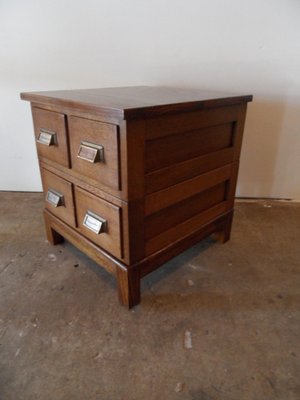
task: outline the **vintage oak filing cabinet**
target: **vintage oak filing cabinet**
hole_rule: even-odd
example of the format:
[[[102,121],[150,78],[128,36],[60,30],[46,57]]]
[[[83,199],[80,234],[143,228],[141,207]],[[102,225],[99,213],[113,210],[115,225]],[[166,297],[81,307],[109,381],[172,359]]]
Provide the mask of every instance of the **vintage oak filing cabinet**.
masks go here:
[[[251,95],[236,96],[192,90],[158,87],[126,87],[97,89],[22,93],[21,98],[31,102],[36,143],[45,198],[44,215],[48,240],[53,244],[60,243],[64,237],[117,278],[119,301],[130,308],[140,302],[140,279],[174,256],[203,238],[214,233],[223,242],[229,239],[233,214],[234,198],[247,103],[253,99]]]

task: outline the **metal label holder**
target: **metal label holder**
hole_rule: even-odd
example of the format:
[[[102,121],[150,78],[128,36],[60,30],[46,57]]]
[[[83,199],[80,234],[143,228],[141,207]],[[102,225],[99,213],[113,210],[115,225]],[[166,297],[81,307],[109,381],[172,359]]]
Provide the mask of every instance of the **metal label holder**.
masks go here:
[[[94,163],[104,161],[104,148],[102,145],[98,145],[90,142],[82,141],[81,141],[77,156],[78,158],[82,159],[91,163]]]
[[[40,131],[39,135],[37,139],[37,142],[44,145],[49,146],[57,144],[57,137],[56,132],[48,130],[48,129],[41,128]]]
[[[88,229],[97,234],[104,233],[107,229],[107,221],[101,217],[91,211],[88,210],[84,218],[83,225],[84,226]]]
[[[64,204],[64,196],[60,193],[52,189],[47,190],[46,201],[55,207],[63,206]]]

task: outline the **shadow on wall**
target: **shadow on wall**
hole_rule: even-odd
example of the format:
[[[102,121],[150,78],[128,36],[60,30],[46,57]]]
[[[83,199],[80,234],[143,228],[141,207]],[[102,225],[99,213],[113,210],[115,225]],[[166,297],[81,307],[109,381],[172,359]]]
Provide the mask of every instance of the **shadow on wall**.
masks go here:
[[[256,101],[254,97],[254,102],[249,104],[248,109],[241,156],[238,191],[238,195],[250,197],[270,197],[273,191],[273,184],[275,177],[275,168],[284,112],[284,104],[270,102]]]
[[[299,198],[299,186],[297,170],[297,163],[299,168],[300,137],[296,130],[300,123],[300,105],[296,106],[290,103],[261,100],[254,97],[254,101],[248,105],[248,109],[242,150],[238,185],[237,192],[237,196],[252,197]],[[296,175],[293,179],[293,174]]]

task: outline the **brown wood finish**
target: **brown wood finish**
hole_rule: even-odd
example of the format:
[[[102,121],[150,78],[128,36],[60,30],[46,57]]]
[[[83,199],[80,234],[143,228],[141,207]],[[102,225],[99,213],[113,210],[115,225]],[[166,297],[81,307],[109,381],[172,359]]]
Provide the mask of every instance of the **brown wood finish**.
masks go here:
[[[101,199],[90,193],[75,186],[75,194],[76,212],[78,224],[78,228],[81,233],[95,243],[116,257],[122,258],[123,254],[123,251],[121,239],[121,209],[118,207]],[[104,231],[97,234],[85,226],[83,224],[85,217],[88,212],[89,211],[105,220],[107,225]]]
[[[42,128],[58,132],[58,146],[46,146],[37,144],[39,160],[45,192],[50,188],[63,193],[66,204],[63,208],[46,204],[45,219],[47,237],[51,244],[61,243],[66,238],[117,278],[119,301],[129,308],[140,302],[140,282],[141,278],[206,236],[213,234],[222,242],[229,240],[231,229],[234,199],[247,102],[252,100],[252,96],[238,96],[172,88],[134,87],[30,93],[22,93],[21,98],[31,101],[36,137]],[[81,141],[88,142],[88,148],[82,147],[79,155],[92,159],[94,154],[98,162],[92,163],[77,157]],[[82,224],[88,214],[87,223],[99,233],[94,232]],[[103,148],[94,145],[104,146],[104,160],[100,156]]]
[[[47,228],[48,231],[49,227],[55,234],[55,238],[59,240],[53,244],[61,243],[62,239],[60,238],[64,238],[90,257],[92,259],[113,275],[116,275],[116,266],[125,267],[118,259],[114,258],[108,253],[82,235],[77,231],[64,224],[61,220],[57,218],[51,213],[47,210],[44,210],[44,216]]]
[[[199,228],[199,226],[203,226],[216,218],[220,215],[224,213],[229,210],[229,205],[227,201],[224,201],[200,213],[193,217],[188,219],[181,223],[165,231],[151,239],[146,242],[146,255],[150,255],[150,254],[163,248],[169,244],[175,241],[188,236]]]
[[[128,207],[123,209],[126,214],[126,222],[124,231],[124,242],[128,241],[130,264],[139,260],[144,257],[145,253],[144,230],[144,209],[145,179],[144,169],[145,161],[145,120],[131,121],[120,124],[121,140],[120,139],[121,152],[122,180],[124,183],[123,187],[125,192],[125,197],[128,201]]]
[[[68,123],[70,135],[70,142],[72,169],[84,176],[102,184],[109,186],[117,190],[121,189],[119,158],[119,144],[117,126],[92,120],[70,116],[68,119]],[[104,160],[93,162],[78,157],[79,150],[82,142],[104,146]]]
[[[51,212],[71,226],[75,227],[76,225],[75,213],[72,184],[51,172],[50,172],[45,169],[41,169],[41,174],[43,186],[45,197],[45,207]],[[54,190],[59,193],[63,195],[63,204],[56,207],[51,203],[47,199],[47,194],[49,190]]]
[[[127,165],[124,169],[124,186],[126,187],[128,200],[137,200],[143,198],[145,187],[144,167],[145,169],[145,121],[129,121],[126,125],[126,134],[124,128],[123,135],[126,143],[123,147],[123,165]]]
[[[194,177],[227,164],[233,161],[234,152],[233,147],[214,152],[190,159],[180,163],[146,174],[145,178],[146,194],[148,194],[176,184]]]
[[[108,88],[68,90],[41,92],[21,93],[21,98],[27,100],[41,104],[52,105],[74,108],[91,113],[100,113],[114,117],[127,120],[134,119],[141,119],[161,115],[213,108],[232,105],[240,104],[252,101],[252,95],[246,95],[242,96],[234,94],[177,88],[140,86],[136,87]]]
[[[47,239],[51,245],[55,245],[60,244],[64,242],[64,237],[59,234],[57,230],[54,230],[50,223],[49,215],[50,215],[45,209],[44,211],[44,216],[46,232]]]
[[[161,265],[190,247],[202,239],[212,234],[218,233],[217,239],[222,241],[221,234],[227,229],[228,223],[228,219],[232,219],[232,211],[221,215],[216,219],[210,222],[199,227],[196,231],[192,232],[187,236],[179,239],[171,243],[167,246],[146,257],[138,263],[133,265],[133,267],[138,266],[141,271],[141,277],[143,277],[156,269]]]
[[[226,186],[227,181],[224,181],[208,189],[188,198],[181,202],[165,208],[145,218],[145,240],[148,240],[172,227],[177,225],[207,209],[225,200]]]
[[[139,303],[140,301],[140,272],[139,268],[131,268],[129,269],[125,267],[118,266],[117,269],[118,291],[118,295],[120,303],[130,308]]]
[[[205,154],[207,154],[230,147],[232,142],[232,137],[233,127],[232,123],[228,123],[198,130],[189,131],[184,133],[170,136],[165,136],[155,140],[148,141],[146,147],[146,172],[156,170]]]
[[[223,107],[199,110],[195,112],[180,113],[153,118],[147,120],[146,133],[146,140],[154,140],[165,136],[178,134],[186,132],[208,128],[215,126],[230,124],[238,120],[240,116],[241,105],[230,106],[226,105]]]
[[[65,168],[61,166],[56,166],[56,164],[49,160],[43,157],[39,157],[40,165],[52,172],[57,173],[62,177],[67,180],[88,190],[113,203],[121,203],[121,201],[127,199],[123,199],[123,192],[117,191],[103,184],[101,185],[97,181],[87,178],[78,172],[74,171],[75,170]]]
[[[66,128],[66,119],[65,114],[48,111],[33,107],[32,112],[34,127],[38,155],[46,158],[62,165],[66,167],[70,166],[69,159],[68,142]],[[49,146],[37,142],[41,129],[44,129],[55,132],[56,136],[56,144]]]
[[[216,229],[215,234],[216,239],[222,243],[225,243],[230,240],[231,231],[233,216],[233,210],[231,210],[227,215],[226,219],[224,221],[223,225],[218,229]]]
[[[240,106],[237,120],[235,122],[234,134],[233,138],[234,154],[234,159],[235,161],[239,160],[242,144],[243,134],[246,115],[247,104],[245,104]]]
[[[111,115],[108,113],[104,113],[99,111],[97,112],[88,111],[84,111],[79,108],[75,105],[71,106],[61,106],[54,104],[46,103],[42,103],[33,101],[31,103],[31,107],[39,108],[45,110],[53,112],[61,113],[67,116],[72,116],[86,119],[91,120],[99,121],[110,124],[114,125],[118,125],[124,122],[123,118],[119,118]]]
[[[146,216],[156,212],[164,208],[172,205],[190,197],[230,178],[231,168],[231,164],[228,164],[220,168],[215,169],[211,171],[167,188],[149,195],[145,199],[145,214]]]
[[[234,199],[236,187],[237,180],[238,176],[238,171],[239,163],[240,162],[236,161],[231,164],[231,175],[230,180],[227,181],[226,195],[225,197],[227,201],[228,199],[231,208],[233,208],[234,204]]]

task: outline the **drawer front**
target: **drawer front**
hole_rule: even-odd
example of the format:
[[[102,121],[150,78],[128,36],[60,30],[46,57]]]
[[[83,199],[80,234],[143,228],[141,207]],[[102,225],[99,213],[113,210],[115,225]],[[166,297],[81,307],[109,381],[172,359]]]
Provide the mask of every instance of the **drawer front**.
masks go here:
[[[39,155],[64,166],[69,168],[69,162],[68,145],[66,127],[66,116],[60,113],[48,111],[33,107],[32,111],[37,149]]]
[[[72,116],[68,118],[69,125],[72,169],[88,178],[92,179],[95,184],[99,183],[117,190],[120,190],[119,157],[118,135],[117,126],[114,125]]]
[[[116,257],[122,258],[121,231],[121,209],[118,207],[80,188],[75,187],[75,192],[76,212],[79,231],[92,241]]]
[[[75,227],[76,225],[72,184],[69,182],[46,170],[41,168],[41,172],[45,198],[45,205],[48,210],[64,221],[71,226]]]

